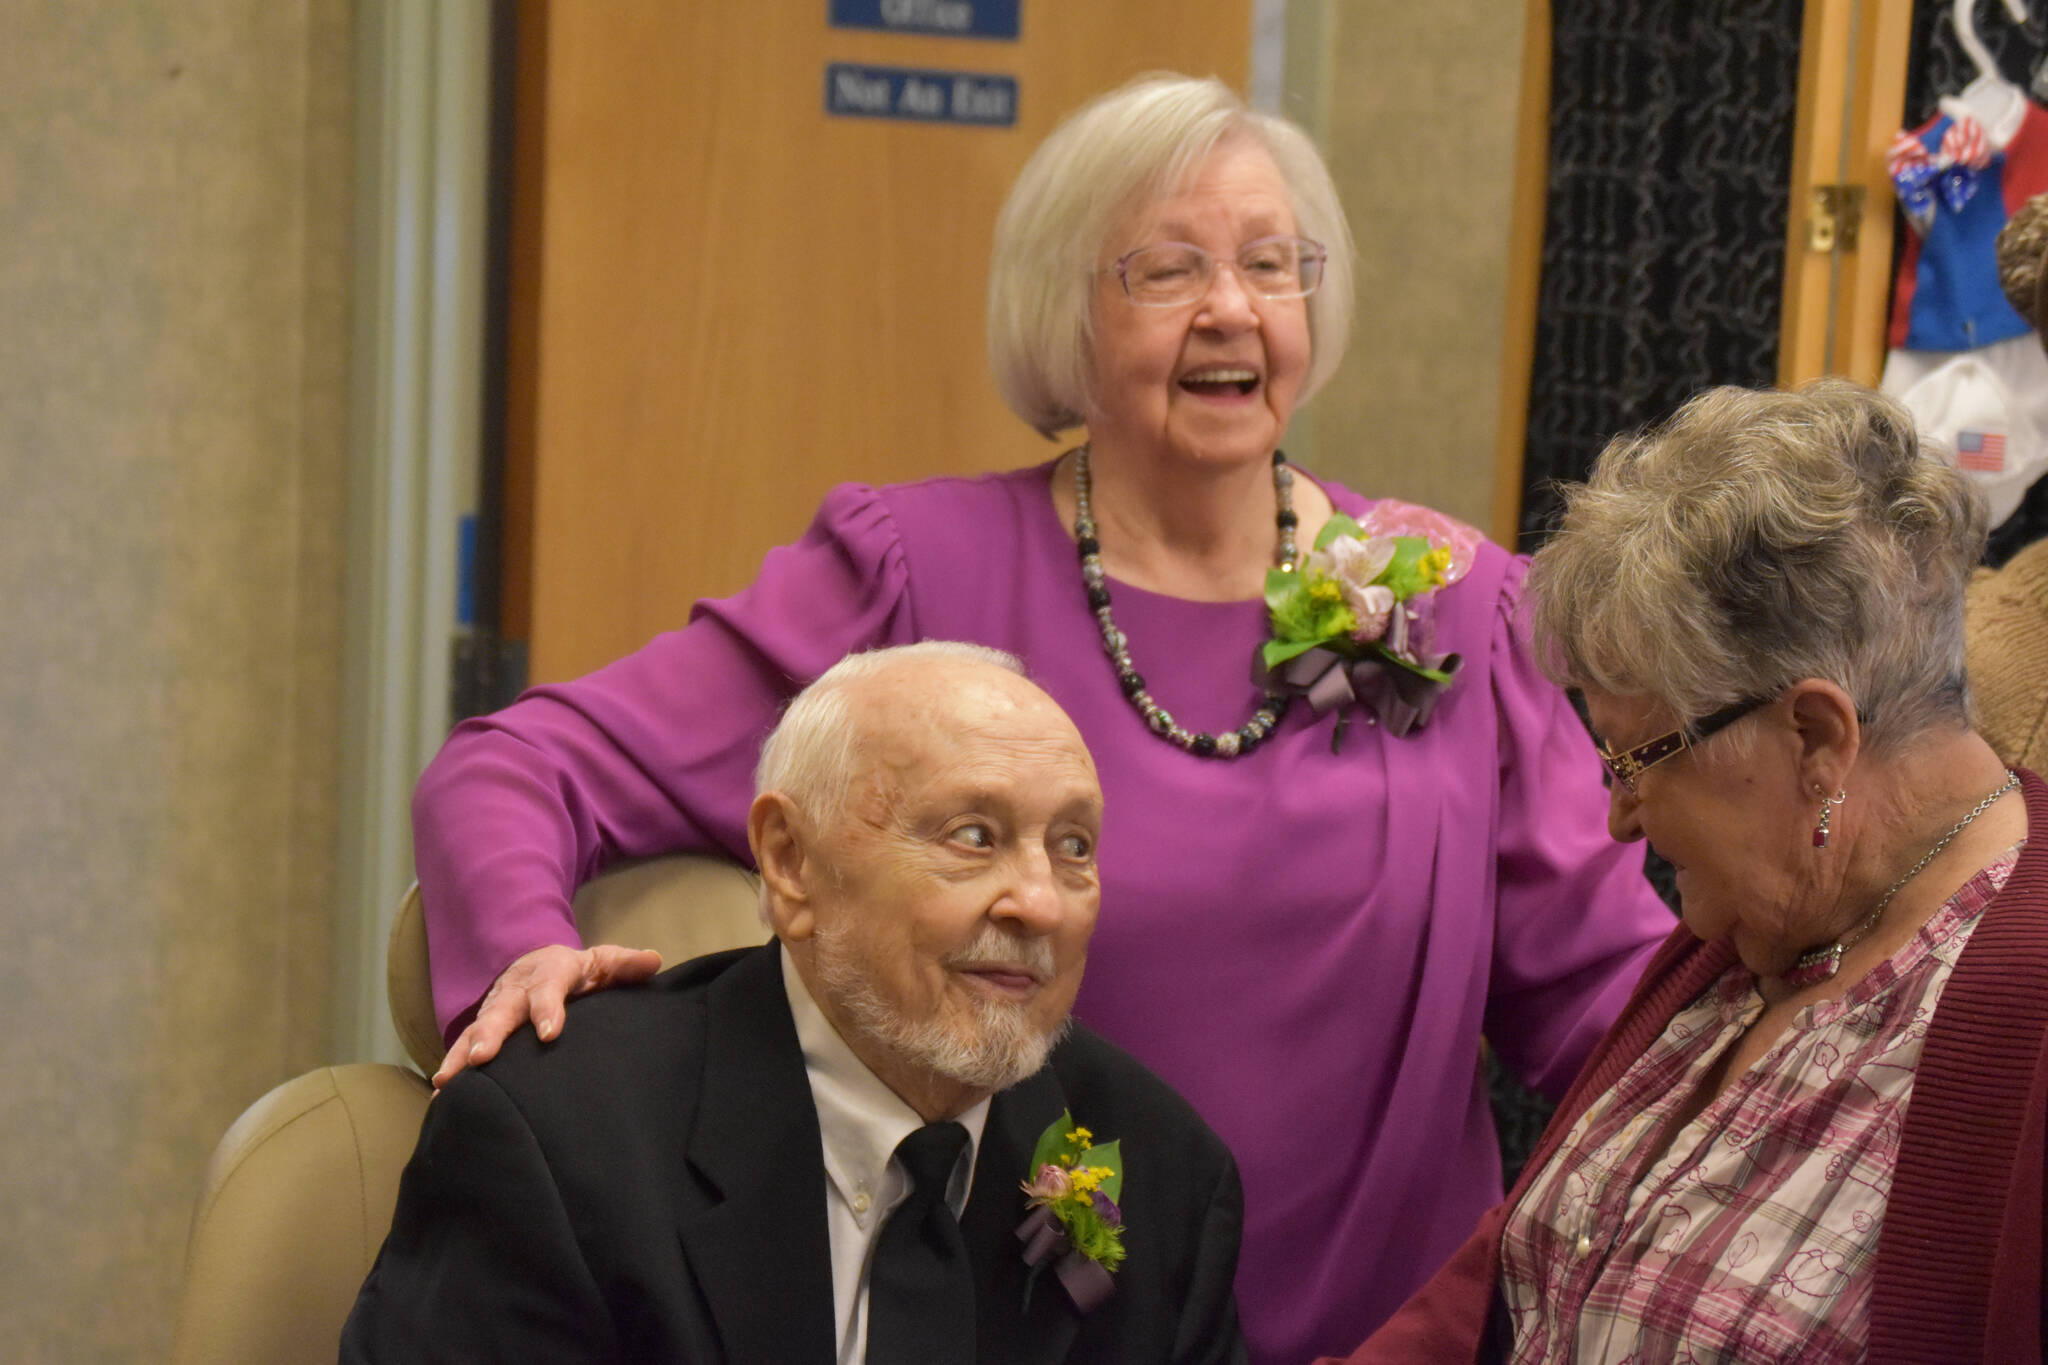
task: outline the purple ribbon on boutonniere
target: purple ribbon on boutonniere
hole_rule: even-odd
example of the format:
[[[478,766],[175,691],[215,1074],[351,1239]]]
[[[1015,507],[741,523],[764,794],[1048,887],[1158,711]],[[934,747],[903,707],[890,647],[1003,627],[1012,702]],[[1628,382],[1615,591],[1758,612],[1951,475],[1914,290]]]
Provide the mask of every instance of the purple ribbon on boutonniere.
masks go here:
[[[1016,1231],[1017,1238],[1024,1243],[1023,1257],[1028,1267],[1040,1268],[1050,1259],[1056,1274],[1080,1313],[1091,1312],[1113,1293],[1112,1276],[1102,1265],[1076,1250],[1063,1225],[1046,1207],[1039,1207],[1032,1210]]]

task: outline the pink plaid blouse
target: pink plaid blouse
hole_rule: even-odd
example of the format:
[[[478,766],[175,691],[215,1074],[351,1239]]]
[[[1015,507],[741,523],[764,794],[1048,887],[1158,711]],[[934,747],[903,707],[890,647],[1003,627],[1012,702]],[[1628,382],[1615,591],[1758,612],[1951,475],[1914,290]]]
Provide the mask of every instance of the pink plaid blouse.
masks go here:
[[[1780,1042],[1691,1121],[1653,1164],[1648,1143],[1764,1009],[1753,975],[1738,964],[1671,1021],[1651,1048],[1582,1116],[1507,1220],[1502,1247],[1502,1291],[1514,1325],[1513,1361],[1853,1360],[1862,1358],[1877,1243],[1922,1042],[1946,981],[1984,907],[2003,885],[2018,858],[2014,848],[1980,871],[1903,948],[1840,998],[1801,1010]]]

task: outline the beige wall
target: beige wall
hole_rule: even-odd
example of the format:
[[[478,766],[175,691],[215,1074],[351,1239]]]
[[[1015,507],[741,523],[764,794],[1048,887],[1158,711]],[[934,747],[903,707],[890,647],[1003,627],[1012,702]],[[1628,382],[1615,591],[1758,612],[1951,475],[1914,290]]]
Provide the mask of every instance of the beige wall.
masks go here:
[[[1432,0],[1427,5],[1374,0],[1289,0],[1288,97],[1284,111],[1316,132],[1343,197],[1359,249],[1357,320],[1348,359],[1328,387],[1298,416],[1292,443],[1312,467],[1367,493],[1426,503],[1490,530],[1499,394],[1524,7],[1495,0]]]
[[[0,639],[0,1138],[0,1199],[9,1232],[0,1255],[0,1355],[15,1362],[158,1359],[165,1348],[192,1198],[207,1152],[240,1108],[285,1076],[328,1059],[343,477],[345,303],[351,119],[348,0],[0,0]]]

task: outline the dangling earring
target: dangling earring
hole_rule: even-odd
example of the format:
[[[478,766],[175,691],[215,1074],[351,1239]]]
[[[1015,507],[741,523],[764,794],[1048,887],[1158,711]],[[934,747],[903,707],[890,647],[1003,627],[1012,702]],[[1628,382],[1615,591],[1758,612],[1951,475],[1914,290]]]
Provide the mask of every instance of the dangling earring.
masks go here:
[[[1813,847],[1818,848],[1825,848],[1828,844],[1830,836],[1830,807],[1840,804],[1846,800],[1846,791],[1839,788],[1837,794],[1832,798],[1823,797],[1820,806],[1817,826],[1813,833]],[[1824,786],[1815,790],[1824,793]]]

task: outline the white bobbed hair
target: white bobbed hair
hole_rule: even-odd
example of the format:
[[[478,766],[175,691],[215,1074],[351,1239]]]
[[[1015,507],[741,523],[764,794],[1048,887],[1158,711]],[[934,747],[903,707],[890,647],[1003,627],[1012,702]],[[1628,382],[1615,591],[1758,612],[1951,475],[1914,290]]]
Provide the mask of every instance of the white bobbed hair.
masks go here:
[[[1305,300],[1313,353],[1301,396],[1305,402],[1334,373],[1348,341],[1353,305],[1354,248],[1348,224],[1329,172],[1307,133],[1285,119],[1253,110],[1221,80],[1154,72],[1094,99],[1066,118],[1035,151],[1014,184],[996,223],[989,282],[988,355],[995,382],[1011,409],[1047,437],[1082,424],[1091,406],[1092,346],[1090,303],[1097,261],[1114,226],[1135,207],[1174,191],[1221,142],[1245,137],[1269,154],[1290,194],[1298,233],[1324,245],[1329,256],[1321,286]]]

